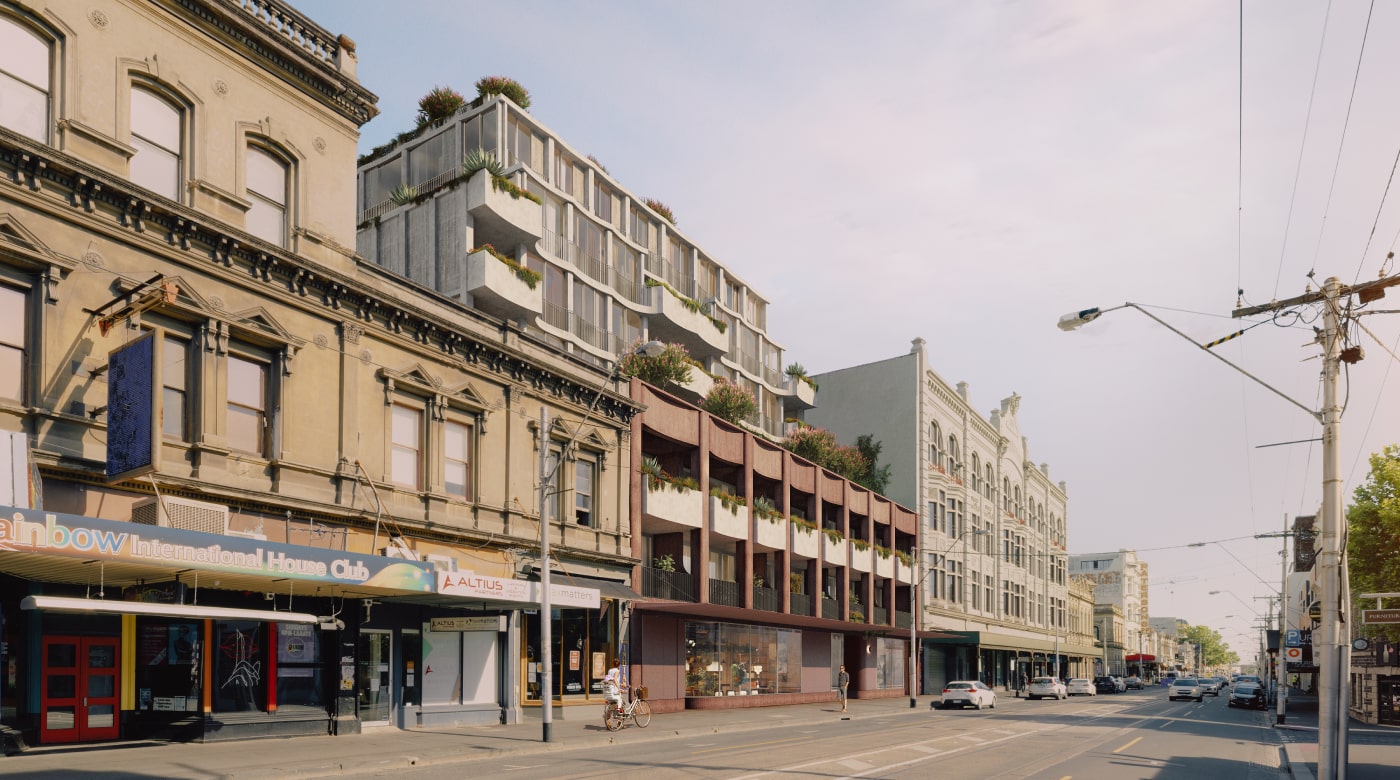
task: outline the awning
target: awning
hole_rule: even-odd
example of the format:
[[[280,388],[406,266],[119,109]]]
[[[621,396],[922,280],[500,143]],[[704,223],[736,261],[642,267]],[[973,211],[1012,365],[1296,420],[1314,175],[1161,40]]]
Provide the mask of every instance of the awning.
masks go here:
[[[326,622],[334,622],[333,618],[323,618],[307,613],[267,610],[257,610],[198,605],[149,603],[132,601],[48,596],[26,596],[21,602],[21,609],[91,614],[125,614],[203,619],[247,620],[286,623],[299,623],[312,624]]]
[[[1125,661],[1157,662],[1155,655],[1149,654],[1128,654],[1124,656]]]

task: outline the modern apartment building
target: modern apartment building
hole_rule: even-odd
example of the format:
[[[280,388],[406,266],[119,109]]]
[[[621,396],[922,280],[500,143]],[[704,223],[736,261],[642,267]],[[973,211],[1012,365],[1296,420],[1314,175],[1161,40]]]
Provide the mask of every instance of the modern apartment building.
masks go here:
[[[783,421],[814,405],[814,386],[784,373],[784,349],[768,335],[768,301],[669,219],[668,213],[615,180],[600,163],[572,147],[535,116],[502,95],[477,100],[452,117],[366,156],[359,168],[357,249],[365,258],[453,300],[510,321],[519,331],[546,339],[578,357],[607,364],[640,338],[683,344],[703,370],[686,393],[692,398],[702,397],[713,377],[722,377],[750,391],[759,403],[751,427],[774,438],[783,435]],[[489,155],[505,168],[499,173],[463,168],[466,155]]]
[[[8,486],[0,521],[0,732],[41,744],[152,737],[205,740],[511,721],[546,692],[562,702],[598,700],[606,657],[620,651],[628,578],[636,562],[631,535],[631,418],[641,408],[593,362],[560,350],[557,341],[405,280],[355,255],[355,155],[359,127],[376,113],[376,97],[357,80],[355,46],[281,3],[231,0],[98,0],[82,4],[0,0],[0,279],[0,482]],[[568,579],[551,589],[555,688],[541,692],[539,545],[543,522]],[[537,500],[542,463],[554,477],[553,499]]]
[[[749,429],[723,421],[671,394],[633,379],[632,399],[646,410],[632,419],[632,471],[644,477],[633,482],[631,504],[633,554],[640,561],[635,578],[645,598],[634,603],[629,635],[632,681],[648,686],[654,709],[766,706],[835,699],[836,670],[844,663],[852,677],[851,695],[860,699],[906,695],[917,513],[790,453]]]
[[[1021,398],[1013,393],[984,417],[975,409],[967,383],[949,384],[929,365],[923,339],[915,339],[907,355],[816,375],[823,403],[806,414],[807,422],[833,431],[842,442],[853,443],[859,435],[870,434],[882,445],[881,460],[892,467],[888,496],[920,511],[918,568],[924,584],[919,593],[921,628],[951,635],[923,642],[923,690],[935,690],[945,680],[976,676],[993,685],[1010,686],[1021,676],[1052,672],[1057,651],[1061,670],[1096,654],[1095,647],[1069,643],[1066,538],[1067,491],[1063,482],[1052,482],[1047,464],[1035,465],[1017,419]]]

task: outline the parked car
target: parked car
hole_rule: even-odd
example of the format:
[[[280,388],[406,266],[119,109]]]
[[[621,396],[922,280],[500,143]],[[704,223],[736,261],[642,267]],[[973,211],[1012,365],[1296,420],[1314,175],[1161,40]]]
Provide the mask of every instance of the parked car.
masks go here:
[[[971,706],[980,710],[985,706],[996,708],[996,694],[992,689],[980,681],[954,681],[946,684],[942,690],[941,699],[941,705],[945,708],[956,706],[961,708]]]
[[[1248,682],[1258,686],[1263,686],[1263,682],[1260,677],[1253,675],[1240,675],[1235,681],[1236,684],[1243,682]]]
[[[1266,696],[1261,686],[1253,682],[1241,681],[1234,686],[1227,701],[1227,705],[1233,707],[1241,707],[1263,709],[1267,709]]]
[[[1118,689],[1117,684],[1112,677],[1103,676],[1093,678],[1093,683],[1098,693],[1117,693]]]
[[[1064,699],[1068,695],[1066,686],[1054,677],[1044,676],[1046,677],[1036,677],[1032,679],[1027,689],[1027,697],[1032,700],[1037,700],[1044,698]]]
[[[1116,687],[1116,692],[1125,692],[1127,689],[1126,681],[1121,676],[1111,676],[1111,678],[1114,682]]]
[[[1198,702],[1203,701],[1204,689],[1197,678],[1176,678],[1168,688],[1169,700],[1174,701],[1181,699],[1193,699]]]
[[[1081,695],[1096,696],[1097,692],[1096,687],[1090,679],[1086,678],[1071,678],[1066,685],[1066,695],[1070,696]]]
[[[1144,689],[1145,685],[1141,677],[1135,676],[1131,676],[1125,679],[1126,688],[1129,689],[1140,690]]]

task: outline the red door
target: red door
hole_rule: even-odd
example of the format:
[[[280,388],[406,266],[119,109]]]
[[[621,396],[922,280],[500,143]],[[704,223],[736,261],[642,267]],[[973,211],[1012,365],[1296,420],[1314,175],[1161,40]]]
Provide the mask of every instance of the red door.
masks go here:
[[[43,637],[40,742],[44,744],[115,739],[119,737],[119,640],[114,637],[55,637]]]

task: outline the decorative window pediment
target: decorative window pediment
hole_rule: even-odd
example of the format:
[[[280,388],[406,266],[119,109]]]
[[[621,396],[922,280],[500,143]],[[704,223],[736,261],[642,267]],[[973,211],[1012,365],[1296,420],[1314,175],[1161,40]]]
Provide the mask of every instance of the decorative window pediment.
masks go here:
[[[477,417],[479,424],[484,426],[487,414],[493,407],[485,399],[473,383],[469,381],[453,386],[445,385],[441,377],[431,373],[420,363],[415,363],[403,369],[380,368],[377,374],[385,384],[385,405],[393,404],[395,394],[402,392],[420,396],[426,399],[434,420],[443,420],[446,408],[451,407],[465,410]]]
[[[56,303],[57,297],[54,287],[78,266],[78,262],[58,255],[33,233],[8,214],[0,214],[0,262],[40,276],[44,282],[46,303]]]

